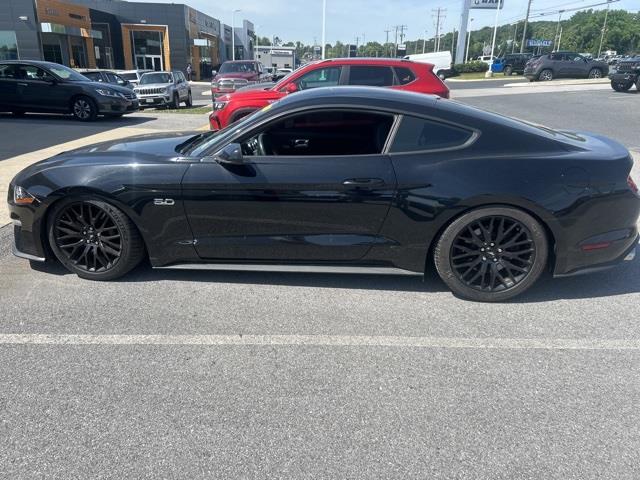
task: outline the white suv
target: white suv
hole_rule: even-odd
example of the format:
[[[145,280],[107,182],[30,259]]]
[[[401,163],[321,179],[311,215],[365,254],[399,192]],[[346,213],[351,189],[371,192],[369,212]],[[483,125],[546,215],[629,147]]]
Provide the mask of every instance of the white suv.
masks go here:
[[[187,107],[191,107],[193,105],[191,88],[183,73],[177,70],[169,72],[149,72],[142,75],[139,85],[134,88],[134,92],[137,94],[140,104],[140,108],[163,106],[175,109],[180,108],[180,103],[184,102]]]

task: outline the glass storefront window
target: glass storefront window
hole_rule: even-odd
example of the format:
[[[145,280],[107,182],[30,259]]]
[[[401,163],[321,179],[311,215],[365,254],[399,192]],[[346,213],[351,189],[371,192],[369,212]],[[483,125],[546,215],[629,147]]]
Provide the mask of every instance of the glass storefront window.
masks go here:
[[[134,55],[162,55],[162,33],[157,31],[133,31],[132,33],[134,50]]]
[[[0,31],[0,60],[13,60],[18,59],[18,51],[17,44],[16,35],[14,31]]]

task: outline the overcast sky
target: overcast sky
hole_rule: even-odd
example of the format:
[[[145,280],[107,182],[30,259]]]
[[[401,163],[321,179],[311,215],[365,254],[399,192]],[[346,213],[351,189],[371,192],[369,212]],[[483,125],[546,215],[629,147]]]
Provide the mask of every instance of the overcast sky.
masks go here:
[[[433,10],[439,7],[446,9],[444,24],[445,31],[459,28],[462,0],[327,0],[327,43],[334,43],[337,39],[345,43],[354,42],[357,35],[362,43],[363,34],[367,41],[385,41],[385,30],[403,24],[407,26],[406,33],[408,39],[422,38],[426,29],[429,37],[434,36],[435,26]],[[314,42],[314,36],[319,44],[321,40],[321,22],[322,0],[230,0],[226,2],[215,0],[188,0],[181,2],[174,0],[174,3],[185,3],[231,25],[232,10],[241,9],[242,13],[236,13],[236,25],[240,25],[241,18],[246,18],[255,24],[258,35],[271,37],[276,35],[285,41],[299,40],[309,44]],[[533,0],[531,14],[583,7],[607,1],[601,0]],[[500,23],[512,22],[524,18],[526,12],[527,0],[504,0],[504,8],[500,14]],[[495,10],[471,10],[472,29],[494,24]],[[640,10],[640,0],[620,0],[611,7],[636,11]],[[557,20],[557,13],[546,17]],[[164,0],[136,0],[139,1],[156,2]],[[393,42],[393,30],[389,40]],[[564,13],[567,18],[572,13]],[[603,5],[595,8],[607,8]]]

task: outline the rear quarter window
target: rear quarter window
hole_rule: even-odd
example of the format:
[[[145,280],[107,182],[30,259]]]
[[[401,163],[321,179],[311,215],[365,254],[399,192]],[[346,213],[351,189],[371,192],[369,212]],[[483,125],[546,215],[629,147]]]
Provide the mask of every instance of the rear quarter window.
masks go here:
[[[412,70],[408,68],[404,67],[394,67],[397,79],[399,85],[405,85],[410,83],[414,81],[416,77]]]
[[[473,133],[465,129],[431,120],[410,116],[404,116],[398,129],[390,149],[390,153],[401,153],[443,149],[448,148],[454,148],[464,145],[471,137]]]

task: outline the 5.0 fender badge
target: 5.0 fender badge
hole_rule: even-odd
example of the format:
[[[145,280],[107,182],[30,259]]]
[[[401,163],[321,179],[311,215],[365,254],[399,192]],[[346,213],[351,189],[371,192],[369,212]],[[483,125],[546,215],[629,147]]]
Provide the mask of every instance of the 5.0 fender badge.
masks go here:
[[[159,206],[171,206],[175,205],[175,200],[170,198],[164,198],[166,199],[158,198],[154,200],[154,205]]]

